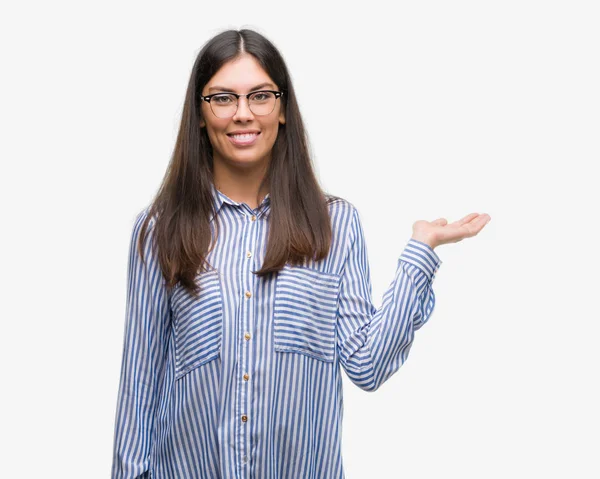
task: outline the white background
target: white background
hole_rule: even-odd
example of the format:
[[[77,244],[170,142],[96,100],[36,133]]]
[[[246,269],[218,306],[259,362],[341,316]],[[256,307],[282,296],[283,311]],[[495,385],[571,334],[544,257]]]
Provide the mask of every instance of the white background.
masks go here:
[[[598,267],[598,166],[600,158],[600,16],[592,1],[455,1],[337,3],[232,2],[12,2],[0,11],[1,100],[2,328],[0,351],[2,368],[2,477],[109,478],[124,321],[128,244],[135,215],[150,201],[162,180],[175,141],[186,87],[196,55],[206,40],[226,28],[254,28],[272,40],[282,53],[291,72],[314,152],[315,165],[324,189],[349,200],[359,209],[368,241],[375,304],[379,306],[415,220],[445,217],[450,223],[472,212],[489,213],[493,219],[477,237],[435,248],[443,263],[435,279],[436,307],[430,322],[417,332],[408,362],[374,394],[357,389],[344,375],[343,458],[347,478],[600,478]]]

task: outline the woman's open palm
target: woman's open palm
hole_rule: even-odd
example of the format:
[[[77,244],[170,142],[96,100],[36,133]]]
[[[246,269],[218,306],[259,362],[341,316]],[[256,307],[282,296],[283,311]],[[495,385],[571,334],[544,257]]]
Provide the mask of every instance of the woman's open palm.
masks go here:
[[[424,242],[433,248],[442,244],[459,242],[465,238],[471,237],[477,235],[492,218],[487,214],[471,213],[461,219],[449,224],[445,218],[440,218],[434,221],[430,222],[423,220],[416,221],[413,225],[413,234],[411,238]]]

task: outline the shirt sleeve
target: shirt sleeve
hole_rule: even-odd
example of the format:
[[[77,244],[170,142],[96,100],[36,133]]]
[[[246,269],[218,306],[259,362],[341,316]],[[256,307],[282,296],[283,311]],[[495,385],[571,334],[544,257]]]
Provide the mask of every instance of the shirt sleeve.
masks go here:
[[[338,325],[337,343],[341,365],[353,383],[367,391],[375,391],[400,368],[407,358],[414,336],[414,332],[423,326],[432,315],[436,303],[432,283],[442,262],[429,245],[411,238],[400,255],[393,280],[384,295],[381,307],[377,309],[373,304],[369,263],[363,230],[358,213],[355,207],[350,229],[351,246],[342,273],[337,319]]]
[[[153,431],[160,375],[164,367],[168,328],[170,324],[170,308],[163,275],[151,246],[153,236],[152,231],[153,219],[150,223],[144,246],[144,264],[139,254],[138,243],[142,225],[147,213],[147,208],[136,217],[131,237],[129,252],[126,309],[120,380],[116,410],[112,472],[111,479],[149,478],[150,454],[153,438]]]

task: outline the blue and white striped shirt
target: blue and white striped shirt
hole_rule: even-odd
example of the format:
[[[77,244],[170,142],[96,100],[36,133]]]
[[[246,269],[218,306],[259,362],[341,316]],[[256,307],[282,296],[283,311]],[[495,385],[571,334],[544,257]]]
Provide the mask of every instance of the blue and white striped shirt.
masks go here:
[[[333,235],[329,256],[319,262],[307,260],[303,266],[287,266],[269,279],[256,277],[251,271],[260,269],[266,252],[269,225],[270,195],[256,208],[234,201],[213,187],[213,194],[220,227],[218,242],[206,258],[215,269],[196,276],[201,288],[201,297],[195,301],[179,284],[168,294],[158,261],[151,249],[153,217],[144,250],[147,266],[143,265],[136,248],[141,226],[149,208],[140,211],[134,224],[129,253],[127,300],[122,363],[115,421],[112,478],[197,479],[225,478],[302,479],[343,478],[341,425],[343,413],[341,366],[353,383],[366,391],[374,391],[396,372],[408,357],[415,331],[424,325],[434,311],[435,297],[431,284],[442,262],[430,246],[410,238],[398,260],[394,279],[385,293],[379,310],[373,306],[367,250],[357,208],[342,198],[329,204]]]

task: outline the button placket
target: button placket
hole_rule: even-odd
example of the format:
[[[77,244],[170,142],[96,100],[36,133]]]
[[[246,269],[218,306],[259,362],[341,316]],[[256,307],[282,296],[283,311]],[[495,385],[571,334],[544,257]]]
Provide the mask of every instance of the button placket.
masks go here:
[[[247,220],[244,237],[245,249],[241,274],[243,296],[241,310],[241,328],[243,332],[242,347],[239,352],[238,362],[241,375],[239,382],[240,386],[238,396],[240,427],[238,438],[240,463],[245,467],[249,461],[248,451],[251,443],[250,436],[251,429],[246,425],[252,412],[247,409],[251,403],[250,397],[251,391],[248,384],[250,377],[249,373],[252,369],[252,356],[254,349],[253,339],[254,321],[254,292],[255,276],[251,273],[256,268],[254,264],[254,248],[258,231],[253,227],[256,223],[257,218],[256,214],[246,215]]]

